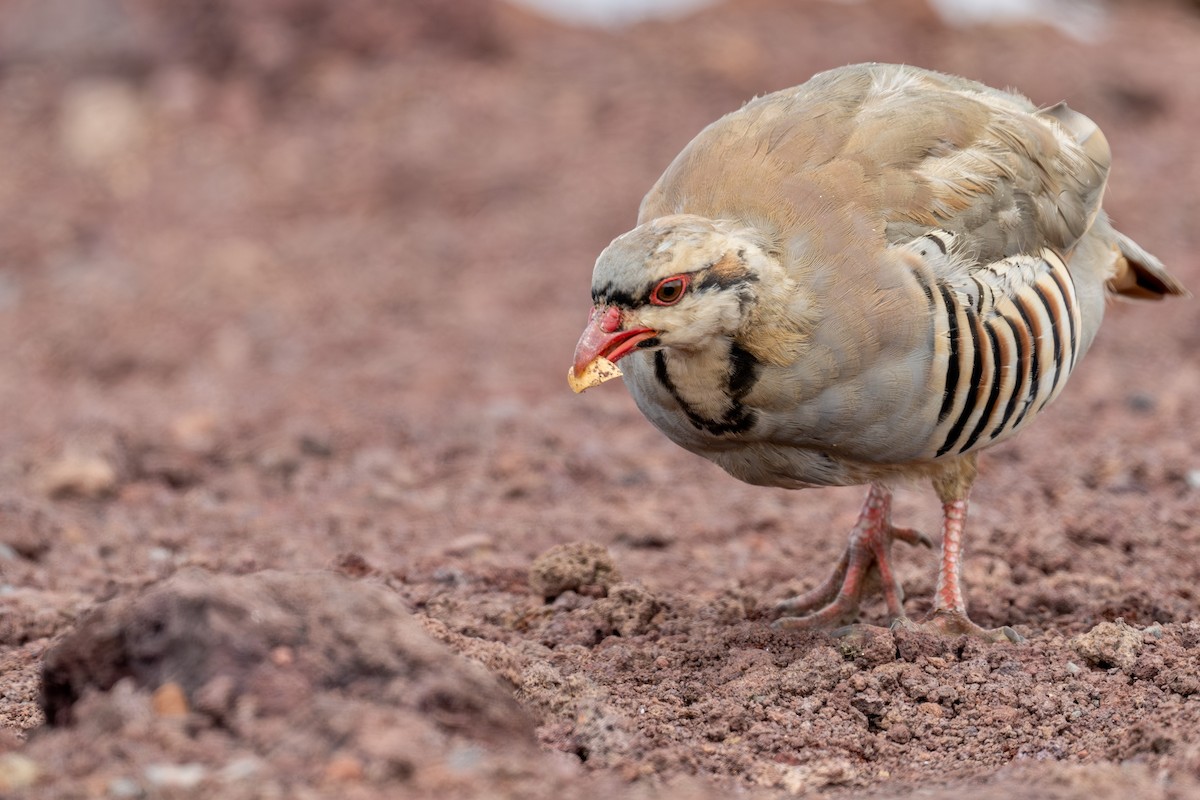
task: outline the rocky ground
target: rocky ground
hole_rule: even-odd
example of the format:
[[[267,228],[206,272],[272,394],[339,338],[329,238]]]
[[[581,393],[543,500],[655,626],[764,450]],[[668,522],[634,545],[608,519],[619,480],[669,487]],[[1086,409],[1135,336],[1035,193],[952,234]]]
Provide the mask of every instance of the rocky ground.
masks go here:
[[[772,631],[767,608],[824,577],[855,518],[861,489],[790,492],[744,486],[657,435],[617,383],[574,397],[563,379],[588,307],[590,265],[603,245],[632,224],[640,196],[698,128],[752,96],[853,60],[906,61],[1019,88],[1042,105],[1066,99],[1102,124],[1117,156],[1106,205],[1121,227],[1161,257],[1193,291],[1200,286],[1200,157],[1200,14],[1186,2],[1116,2],[1100,39],[1075,39],[1047,26],[951,29],[920,1],[735,0],[682,19],[613,31],[568,29],[491,2],[277,0],[273,3],[3,0],[0,38],[0,532],[0,793],[7,797],[781,797],[1194,797],[1200,790],[1200,364],[1200,306],[1117,304],[1067,392],[1027,435],[990,453],[975,494],[965,570],[970,607],[982,625],[1012,624],[1028,642],[1001,647],[885,630],[846,638]],[[928,609],[936,556],[906,549],[898,563],[914,617]],[[898,519],[936,531],[936,499],[920,486],[897,496]]]

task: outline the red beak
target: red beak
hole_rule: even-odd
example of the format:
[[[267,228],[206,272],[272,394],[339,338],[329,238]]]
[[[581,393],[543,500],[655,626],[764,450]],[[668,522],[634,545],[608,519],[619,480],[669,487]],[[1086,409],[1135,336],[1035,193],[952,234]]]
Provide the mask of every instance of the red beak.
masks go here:
[[[578,377],[582,375],[589,364],[597,358],[603,356],[614,363],[636,348],[638,344],[657,335],[657,331],[647,328],[621,330],[621,311],[614,307],[594,307],[590,313],[588,325],[578,341],[574,357],[574,374]]]

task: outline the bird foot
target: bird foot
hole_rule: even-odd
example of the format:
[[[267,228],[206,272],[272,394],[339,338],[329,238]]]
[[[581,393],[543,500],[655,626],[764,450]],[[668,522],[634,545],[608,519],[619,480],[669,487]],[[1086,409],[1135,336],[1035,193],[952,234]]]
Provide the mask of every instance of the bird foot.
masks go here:
[[[891,626],[893,630],[901,628],[946,636],[966,635],[989,642],[1000,643],[1020,643],[1025,641],[1024,637],[1008,626],[991,629],[985,629],[970,620],[964,612],[945,609],[934,610],[922,623],[915,622],[905,617],[900,617],[894,620]]]
[[[929,537],[920,531],[892,526],[890,521],[891,493],[873,484],[848,543],[832,573],[818,586],[807,592],[780,602],[773,608],[777,618],[772,626],[781,629],[823,629],[853,621],[857,616],[861,599],[866,589],[876,583],[880,586],[892,618],[903,617],[903,591],[891,568],[891,544],[897,540],[912,545],[934,546]]]

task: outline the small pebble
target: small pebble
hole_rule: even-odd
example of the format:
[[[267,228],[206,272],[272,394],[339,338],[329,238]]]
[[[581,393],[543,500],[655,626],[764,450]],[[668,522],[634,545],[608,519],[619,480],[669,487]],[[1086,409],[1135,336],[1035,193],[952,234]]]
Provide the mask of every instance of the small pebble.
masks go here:
[[[116,798],[130,798],[141,797],[144,793],[142,786],[135,779],[125,777],[111,779],[107,785],[107,792],[109,797]]]
[[[185,692],[179,684],[172,682],[168,682],[156,689],[152,697],[152,706],[156,714],[161,717],[185,717],[189,711],[188,701]]]
[[[113,466],[100,456],[69,453],[46,467],[41,477],[41,483],[43,492],[52,498],[77,497],[96,499],[109,495],[115,490],[117,483],[117,474]]]
[[[448,754],[446,761],[448,767],[453,771],[461,773],[473,770],[481,763],[484,753],[479,747],[467,745],[453,748]]]
[[[147,782],[156,787],[191,789],[200,784],[208,775],[208,769],[203,765],[198,763],[176,764],[168,764],[161,763],[148,765],[143,772]]]
[[[1126,398],[1126,402],[1129,408],[1134,411],[1140,413],[1148,413],[1154,410],[1157,404],[1156,398],[1148,394],[1139,392],[1130,394]]]
[[[333,756],[327,764],[324,771],[325,778],[330,781],[341,782],[354,782],[362,779],[364,770],[362,762],[354,756],[347,754]]]
[[[1185,475],[1185,482],[1189,489],[1194,490],[1200,490],[1200,469],[1189,469]]]
[[[16,752],[11,752],[0,755],[0,790],[7,792],[26,788],[34,784],[39,776],[40,770],[38,764],[28,757]]]
[[[224,782],[232,783],[241,782],[254,777],[262,771],[263,765],[259,759],[251,756],[246,756],[231,761],[219,771],[219,778]]]

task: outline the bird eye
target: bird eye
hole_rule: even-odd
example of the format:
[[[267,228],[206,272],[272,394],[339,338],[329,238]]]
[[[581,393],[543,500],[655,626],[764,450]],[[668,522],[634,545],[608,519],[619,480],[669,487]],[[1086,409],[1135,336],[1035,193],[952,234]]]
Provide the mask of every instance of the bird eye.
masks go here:
[[[664,279],[657,284],[650,295],[650,302],[655,305],[666,306],[673,305],[681,299],[688,285],[688,278],[685,274]]]

